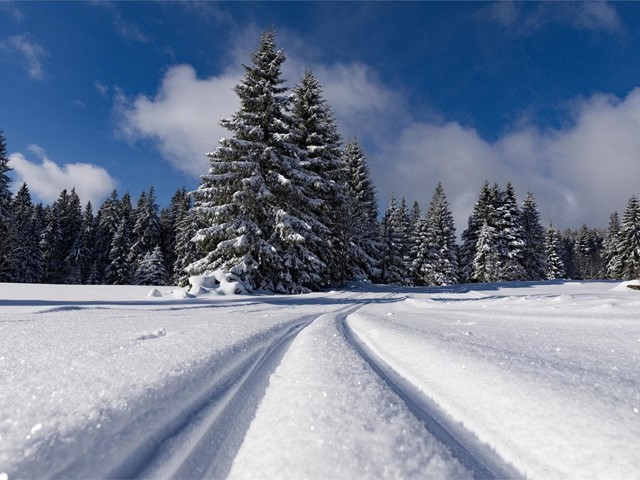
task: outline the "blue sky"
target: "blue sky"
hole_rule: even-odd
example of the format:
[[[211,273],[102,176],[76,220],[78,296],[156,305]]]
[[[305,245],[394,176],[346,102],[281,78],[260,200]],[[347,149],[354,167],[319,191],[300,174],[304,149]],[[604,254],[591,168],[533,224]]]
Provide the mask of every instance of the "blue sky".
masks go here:
[[[426,205],[438,180],[443,182],[461,232],[483,181],[512,182],[521,198],[529,188],[536,194],[544,222],[569,227],[605,225],[610,211],[623,209],[631,194],[640,194],[640,68],[640,5],[635,3],[331,2],[232,2],[226,3],[136,2],[2,2],[0,14],[0,127],[5,133],[17,188],[25,179],[35,197],[48,203],[64,188],[75,187],[84,199],[100,203],[113,188],[136,195],[153,184],[163,206],[178,187],[195,188],[207,167],[205,155],[225,133],[217,123],[238,108],[232,87],[237,83],[261,32],[273,25],[287,57],[283,73],[291,87],[309,67],[319,76],[345,138],[357,137],[365,147],[382,206],[393,192]]]

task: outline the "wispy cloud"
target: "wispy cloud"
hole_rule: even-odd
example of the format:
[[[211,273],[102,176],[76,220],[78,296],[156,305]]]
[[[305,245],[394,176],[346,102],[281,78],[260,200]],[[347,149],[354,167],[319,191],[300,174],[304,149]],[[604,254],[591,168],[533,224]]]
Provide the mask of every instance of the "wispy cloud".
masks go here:
[[[50,55],[42,45],[37,42],[28,35],[16,35],[12,36],[0,43],[0,48],[17,53],[20,57],[21,61],[25,68],[30,78],[37,80],[43,80],[45,77],[43,67],[43,60]]]
[[[36,157],[38,161],[31,161],[21,153],[14,153],[9,156],[9,165],[13,170],[17,178],[14,184],[15,189],[26,181],[31,191],[41,200],[48,203],[55,201],[63,189],[71,190],[73,187],[83,202],[91,201],[95,205],[104,199],[116,186],[116,182],[104,168],[89,163],[68,163],[60,165],[49,159],[44,149],[36,145],[30,145],[29,152]]]
[[[565,25],[580,30],[603,31],[611,33],[618,33],[624,30],[623,23],[615,7],[609,3],[600,1],[590,2],[544,2],[532,4],[509,1],[499,1],[481,10],[481,17],[497,23],[505,27],[511,28],[516,33],[522,35],[528,35],[551,24]]]
[[[16,22],[20,22],[24,19],[24,15],[22,11],[18,8],[14,2],[6,1],[2,0],[4,1],[0,1],[0,13],[4,13],[12,17]]]
[[[102,8],[110,14],[113,20],[113,25],[116,31],[121,37],[138,42],[145,43],[149,42],[150,40],[149,36],[145,33],[136,25],[124,19],[121,12],[116,3],[108,1],[91,1],[90,5]]]

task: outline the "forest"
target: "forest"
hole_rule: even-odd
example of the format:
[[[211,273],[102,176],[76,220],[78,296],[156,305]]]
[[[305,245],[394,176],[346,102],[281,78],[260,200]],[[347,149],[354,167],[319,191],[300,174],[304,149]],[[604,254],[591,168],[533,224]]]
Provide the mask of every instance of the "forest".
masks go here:
[[[190,276],[222,270],[230,281],[241,281],[249,291],[264,290],[281,293],[304,293],[360,281],[388,284],[437,286],[471,282],[491,282],[560,279],[631,279],[640,277],[640,203],[635,195],[630,198],[622,216],[612,212],[606,230],[583,226],[578,230],[561,230],[551,224],[543,228],[534,195],[528,191],[520,204],[511,183],[503,187],[485,182],[459,240],[444,188],[438,183],[428,206],[393,196],[382,215],[363,149],[355,138],[343,142],[319,82],[309,70],[292,90],[285,88],[281,68],[285,60],[284,51],[276,47],[274,31],[265,32],[235,91],[241,103],[238,112],[220,122],[230,133],[209,156],[209,167],[196,191],[177,190],[167,207],[160,209],[153,186],[140,194],[135,203],[130,194],[113,192],[96,211],[90,203],[83,206],[76,192],[64,190],[51,206],[33,202],[27,183],[12,194],[9,161],[4,135],[0,130],[0,281],[24,283],[186,285]]]

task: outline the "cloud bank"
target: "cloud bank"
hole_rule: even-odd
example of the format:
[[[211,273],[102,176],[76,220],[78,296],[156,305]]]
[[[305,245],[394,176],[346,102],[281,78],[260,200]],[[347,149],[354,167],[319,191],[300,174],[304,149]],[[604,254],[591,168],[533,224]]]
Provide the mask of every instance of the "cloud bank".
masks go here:
[[[498,181],[502,186],[511,180],[521,197],[529,189],[535,194],[544,220],[563,227],[577,227],[584,223],[596,226],[604,226],[612,210],[623,210],[629,197],[640,192],[640,160],[640,89],[635,89],[622,99],[611,95],[599,94],[574,102],[571,107],[572,122],[563,128],[544,131],[526,126],[506,133],[492,143],[481,138],[475,129],[453,122],[441,124],[415,123],[409,125],[395,141],[388,144],[382,152],[375,154],[375,174],[384,181],[378,183],[382,194],[387,197],[392,190],[426,205],[437,182],[442,181],[453,208],[459,230],[466,228],[466,219],[484,181]],[[387,166],[393,158],[393,167],[383,168],[385,158]]]
[[[83,203],[91,201],[94,206],[98,206],[101,202],[116,186],[116,182],[104,168],[92,164],[82,163],[68,163],[61,166],[49,159],[45,151],[36,145],[31,145],[28,150],[39,159],[39,162],[30,161],[21,153],[14,153],[9,156],[9,165],[14,171],[16,178],[13,187],[17,190],[25,181],[33,194],[46,203],[50,203],[56,200],[63,189],[70,191],[73,187]]]
[[[385,205],[392,192],[410,202],[417,199],[425,208],[437,183],[442,182],[451,203],[459,233],[466,227],[467,219],[484,181],[497,182],[503,186],[511,180],[521,198],[529,189],[535,194],[544,222],[575,229],[583,223],[604,227],[612,210],[622,210],[631,194],[640,194],[640,160],[640,89],[633,90],[625,98],[599,93],[587,98],[574,99],[564,107],[570,122],[560,128],[544,130],[519,120],[495,140],[487,141],[473,127],[456,121],[417,121],[406,96],[383,83],[373,69],[359,62],[328,64],[306,60],[301,53],[288,54],[283,73],[290,86],[296,83],[306,68],[311,68],[319,79],[345,139],[356,136],[366,146],[374,181],[377,185],[381,206]],[[238,110],[238,101],[233,89],[243,75],[239,65],[246,60],[252,45],[233,52],[230,62],[234,65],[215,77],[199,78],[191,65],[177,65],[167,70],[155,95],[117,96],[115,105],[121,134],[130,140],[149,140],[175,168],[196,178],[207,171],[206,153],[216,148],[218,139],[229,134],[218,122]],[[594,9],[600,25],[615,24],[614,20],[606,22],[608,6],[581,5],[580,9]],[[588,28],[588,20],[579,20]]]

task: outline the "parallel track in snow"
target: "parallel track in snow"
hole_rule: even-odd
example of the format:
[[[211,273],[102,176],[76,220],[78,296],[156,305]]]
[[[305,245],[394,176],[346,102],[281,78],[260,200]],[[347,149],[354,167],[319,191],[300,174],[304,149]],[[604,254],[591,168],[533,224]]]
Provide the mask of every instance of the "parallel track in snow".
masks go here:
[[[472,473],[475,479],[520,479],[524,476],[506,462],[489,446],[480,441],[473,433],[465,429],[463,425],[450,417],[414,386],[395,371],[370,349],[349,326],[346,315],[339,323],[339,328],[347,340],[359,354],[400,398],[433,436],[446,447],[459,462]]]

